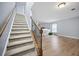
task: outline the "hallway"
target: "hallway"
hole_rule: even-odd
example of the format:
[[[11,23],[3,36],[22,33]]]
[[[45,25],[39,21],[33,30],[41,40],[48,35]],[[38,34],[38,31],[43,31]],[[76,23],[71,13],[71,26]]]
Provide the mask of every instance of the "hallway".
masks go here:
[[[46,56],[79,56],[79,40],[77,39],[72,39],[64,37],[61,37],[53,35],[53,36],[48,37],[50,36],[43,36],[43,55]]]

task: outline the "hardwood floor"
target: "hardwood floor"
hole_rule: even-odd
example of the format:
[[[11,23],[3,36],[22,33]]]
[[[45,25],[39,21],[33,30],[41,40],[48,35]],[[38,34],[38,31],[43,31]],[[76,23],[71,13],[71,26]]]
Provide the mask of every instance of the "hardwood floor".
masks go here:
[[[64,37],[61,37],[53,35],[51,36],[43,36],[43,55],[46,56],[79,56],[79,40],[77,39],[72,39]]]

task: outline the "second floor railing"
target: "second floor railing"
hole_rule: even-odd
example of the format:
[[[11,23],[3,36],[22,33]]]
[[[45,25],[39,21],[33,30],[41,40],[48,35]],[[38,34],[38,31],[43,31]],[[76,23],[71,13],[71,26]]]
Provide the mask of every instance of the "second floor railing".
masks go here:
[[[42,28],[39,28],[35,22],[33,20],[31,16],[32,27],[31,28],[34,40],[37,53],[38,56],[42,56],[43,55],[42,46]]]

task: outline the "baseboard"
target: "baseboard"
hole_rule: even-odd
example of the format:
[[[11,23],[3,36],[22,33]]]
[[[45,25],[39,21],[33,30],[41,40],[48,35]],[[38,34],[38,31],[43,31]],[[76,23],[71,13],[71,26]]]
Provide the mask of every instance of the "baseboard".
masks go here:
[[[66,35],[58,33],[56,33],[56,35],[65,37],[75,39],[79,39],[79,37],[73,36]]]

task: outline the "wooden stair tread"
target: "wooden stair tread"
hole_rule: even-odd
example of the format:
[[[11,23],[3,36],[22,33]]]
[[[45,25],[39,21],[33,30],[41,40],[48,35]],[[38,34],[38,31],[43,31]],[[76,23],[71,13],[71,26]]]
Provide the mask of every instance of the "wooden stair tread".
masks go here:
[[[10,35],[10,39],[22,38],[25,37],[31,37],[31,34],[26,35],[28,34],[22,34],[20,35]]]
[[[25,40],[21,40],[12,42],[9,42],[8,47],[20,44],[31,42],[34,41],[30,38],[28,41],[27,37]]]
[[[31,45],[23,46],[18,48],[12,49],[7,51],[5,55],[13,55],[21,52],[24,51],[34,48],[34,45],[32,43]]]
[[[30,33],[30,31],[12,31],[11,34],[15,34],[26,33]]]

